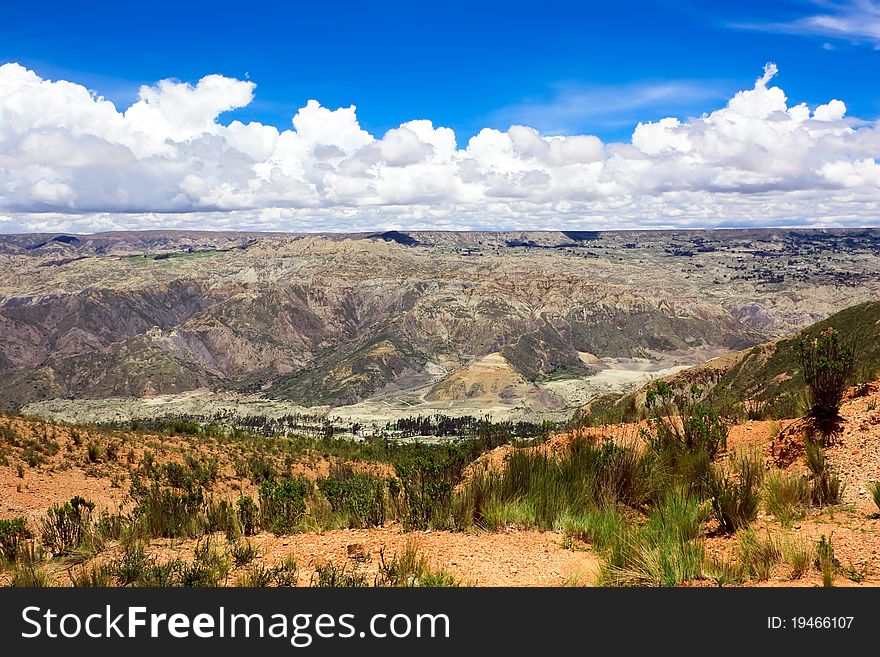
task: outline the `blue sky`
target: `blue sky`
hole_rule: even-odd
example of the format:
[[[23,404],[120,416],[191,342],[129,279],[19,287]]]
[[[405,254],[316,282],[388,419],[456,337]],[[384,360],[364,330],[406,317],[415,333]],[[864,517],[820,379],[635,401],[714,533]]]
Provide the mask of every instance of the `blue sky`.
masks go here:
[[[384,2],[67,2],[0,4],[0,232],[174,228],[295,230],[456,229],[572,229],[877,225],[880,185],[880,89],[876,83],[880,43],[880,0],[565,2],[559,0],[422,3]]]
[[[138,86],[169,77],[191,82],[213,72],[257,82],[255,102],[229,116],[288,128],[293,113],[312,97],[328,107],[356,105],[361,126],[377,135],[410,119],[427,118],[456,130],[460,140],[487,126],[506,129],[510,123],[524,122],[549,133],[588,133],[615,140],[628,138],[636,122],[670,116],[700,115],[751,82],[765,61],[776,61],[782,72],[780,81],[790,98],[816,105],[830,98],[845,98],[850,114],[870,119],[880,114],[880,96],[866,74],[877,69],[879,54],[870,40],[858,35],[810,34],[811,30],[780,27],[829,10],[815,2],[698,2],[651,0],[646,2],[505,1],[424,3],[402,2],[157,2],[75,2],[5,3],[0,9],[0,61],[17,61],[47,78],[76,80],[124,108],[136,99]]]

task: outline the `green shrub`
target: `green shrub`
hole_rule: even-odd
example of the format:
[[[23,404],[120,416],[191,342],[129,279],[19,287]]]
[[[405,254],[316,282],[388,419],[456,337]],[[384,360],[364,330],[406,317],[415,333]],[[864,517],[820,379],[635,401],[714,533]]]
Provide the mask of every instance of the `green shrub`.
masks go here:
[[[132,488],[132,496],[137,504],[132,513],[142,529],[152,537],[175,538],[195,537],[201,535],[207,525],[204,500],[201,490],[191,490],[180,492],[174,489],[162,488],[155,480],[150,486],[145,486],[133,479]]]
[[[221,585],[225,582],[230,570],[230,563],[225,554],[219,551],[210,537],[206,537],[198,542],[194,549],[194,560],[190,563],[184,563],[180,568],[178,578],[181,586],[188,587],[216,587]]]
[[[238,522],[236,510],[233,504],[226,500],[217,501],[213,499],[209,499],[206,504],[205,510],[206,522],[205,530],[207,533],[224,532],[229,540],[234,540],[241,534],[240,527]]]
[[[310,584],[312,587],[329,588],[360,588],[368,586],[366,574],[355,569],[349,569],[346,563],[338,565],[331,561],[319,562],[315,564]]]
[[[125,549],[122,555],[115,565],[115,577],[118,584],[124,586],[139,584],[145,579],[145,574],[150,567],[154,565],[153,560],[148,558],[145,553],[143,545],[139,544],[133,544]]]
[[[147,561],[139,578],[135,581],[134,585],[141,587],[147,587],[166,588],[180,585],[181,574],[186,566],[183,561],[176,559],[161,563],[151,559]]]
[[[653,449],[658,452],[705,452],[711,461],[726,447],[730,421],[720,416],[719,412],[713,407],[697,401],[704,395],[704,391],[695,385],[674,387],[661,379],[646,391],[646,407],[653,412]]]
[[[251,536],[257,533],[259,526],[259,508],[255,502],[249,497],[242,496],[236,502],[238,520],[240,524],[243,536]]]
[[[278,474],[274,459],[261,452],[257,452],[251,456],[247,462],[245,471],[255,483],[261,483],[265,481],[274,479]]]
[[[278,535],[295,532],[306,512],[306,499],[312,489],[311,483],[304,478],[278,480],[268,479],[264,481],[259,490],[261,523],[264,528]]]
[[[395,469],[404,495],[406,513],[404,517],[404,527],[409,530],[424,530],[432,527],[445,525],[451,506],[452,486],[447,465],[436,459],[421,455],[410,461],[395,464]]]
[[[103,539],[120,540],[131,527],[131,519],[126,515],[102,511],[94,526],[95,532]]]
[[[288,556],[272,569],[272,579],[276,586],[281,587],[287,587],[296,586],[298,579],[298,566],[296,561],[292,556]]]
[[[0,519],[0,561],[7,563],[15,563],[18,559],[26,541],[32,537],[27,525],[27,521],[25,517],[17,517],[12,519]]]
[[[809,389],[811,406],[810,413],[822,426],[835,420],[838,416],[839,406],[849,380],[853,373],[856,360],[854,346],[845,342],[835,329],[811,339],[800,339],[796,344],[796,351],[802,375]]]
[[[114,581],[115,569],[111,563],[97,565],[74,567],[68,569],[68,575],[72,586],[79,588],[90,587],[107,588],[111,587]]]
[[[21,438],[15,429],[8,425],[0,425],[0,441],[4,442],[14,447],[21,446]]]
[[[258,549],[248,541],[241,541],[232,544],[230,548],[230,556],[232,557],[235,567],[240,567],[248,564],[255,560],[259,555]]]
[[[363,473],[354,473],[350,467],[335,467],[331,469],[330,476],[317,481],[318,488],[329,502],[334,513],[345,516],[346,523],[349,528],[363,528],[384,525],[386,510],[385,500],[386,494],[386,485],[384,479]]]
[[[48,510],[46,515],[40,522],[42,544],[55,556],[69,555],[82,545],[89,536],[91,525],[90,516],[95,504],[77,495],[64,505],[54,505]]]
[[[87,452],[88,460],[93,463],[98,463],[104,460],[106,455],[106,451],[101,443],[97,441],[90,441],[87,447]]]
[[[255,588],[266,588],[273,580],[273,574],[272,570],[260,564],[255,563],[246,571],[240,576],[236,582],[236,587]]]

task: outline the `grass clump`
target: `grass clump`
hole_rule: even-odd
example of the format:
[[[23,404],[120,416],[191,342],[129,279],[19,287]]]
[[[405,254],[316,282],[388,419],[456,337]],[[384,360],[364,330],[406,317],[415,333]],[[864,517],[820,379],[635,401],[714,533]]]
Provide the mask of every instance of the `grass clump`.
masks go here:
[[[79,588],[89,587],[108,588],[112,586],[115,580],[115,568],[113,564],[97,564],[89,566],[85,565],[68,569],[68,575],[72,586]]]
[[[838,571],[840,564],[836,557],[832,542],[831,537],[827,538],[823,534],[816,545],[815,552],[815,565],[822,574],[823,587],[832,587]]]
[[[811,474],[810,481],[810,500],[813,505],[818,506],[834,505],[839,503],[842,495],[844,486],[836,472],[827,462],[822,445],[808,439],[805,443],[805,458],[807,466]]]
[[[790,571],[789,575],[790,579],[799,579],[805,576],[809,571],[813,564],[815,557],[815,550],[813,545],[806,542],[794,540],[789,540],[783,546],[783,556],[789,567]]]
[[[236,581],[236,587],[253,588],[266,588],[273,580],[273,574],[272,570],[258,563],[253,563]]]
[[[51,582],[50,578],[44,566],[38,562],[33,560],[23,560],[16,564],[12,572],[10,586],[17,588],[41,588],[50,586]]]
[[[795,474],[788,475],[779,471],[773,471],[766,477],[764,503],[767,512],[786,524],[797,518],[803,517],[804,507],[810,503],[811,497],[811,491],[810,482],[802,476]]]
[[[732,534],[742,528],[746,527],[756,518],[760,501],[760,487],[763,476],[763,465],[755,455],[740,455],[735,461],[730,471],[726,471],[719,466],[713,466],[707,483],[713,512],[722,532]]]
[[[876,481],[871,484],[869,488],[873,500],[879,511],[880,511],[880,481]]]
[[[782,550],[778,541],[774,540],[768,532],[766,538],[762,538],[752,530],[747,530],[739,536],[738,547],[740,560],[746,572],[752,577],[760,581],[765,581],[769,579],[773,568],[782,560]]]
[[[240,567],[249,564],[259,557],[259,552],[256,547],[252,545],[249,541],[234,542],[230,548],[229,552],[235,567]]]
[[[318,588],[360,588],[368,586],[366,574],[354,568],[350,568],[344,563],[340,565],[330,561],[318,562],[314,564],[314,571],[311,578],[310,586]]]

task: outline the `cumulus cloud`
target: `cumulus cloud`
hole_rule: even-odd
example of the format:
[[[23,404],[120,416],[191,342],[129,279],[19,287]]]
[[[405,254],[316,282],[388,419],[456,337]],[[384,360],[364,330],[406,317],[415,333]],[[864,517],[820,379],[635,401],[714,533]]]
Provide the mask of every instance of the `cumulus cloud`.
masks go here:
[[[741,225],[874,225],[880,196],[880,130],[877,125],[847,118],[845,102],[834,98],[816,107],[790,103],[782,89],[772,84],[778,69],[769,63],[752,88],[739,92],[718,110],[695,118],[670,118],[637,124],[629,143],[606,143],[593,135],[545,135],[530,127],[515,124],[505,131],[486,128],[461,145],[452,130],[423,119],[407,122],[377,137],[360,127],[355,106],[331,109],[311,100],[293,116],[288,130],[256,123],[222,122],[223,112],[247,106],[254,98],[254,83],[210,74],[193,85],[168,79],[140,89],[138,100],[124,111],[72,81],[48,81],[16,63],[0,65],[0,231],[94,230],[175,227],[308,230],[359,230],[393,228],[610,228]]]

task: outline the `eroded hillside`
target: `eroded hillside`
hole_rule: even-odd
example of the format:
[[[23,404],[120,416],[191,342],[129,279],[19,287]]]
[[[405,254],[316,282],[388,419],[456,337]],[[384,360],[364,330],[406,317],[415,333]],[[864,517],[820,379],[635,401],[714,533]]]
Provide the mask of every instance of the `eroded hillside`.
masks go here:
[[[298,405],[337,408],[372,403],[363,413],[397,410],[537,413],[575,407],[592,393],[591,376],[616,369],[619,359],[642,359],[636,369],[652,370],[689,364],[781,336],[880,293],[878,231],[755,231],[607,233],[386,233],[374,235],[289,235],[233,233],[125,233],[90,236],[11,236],[0,239],[0,336],[0,406],[11,411],[50,400],[85,400],[146,398],[204,390],[254,396]]]

